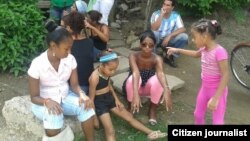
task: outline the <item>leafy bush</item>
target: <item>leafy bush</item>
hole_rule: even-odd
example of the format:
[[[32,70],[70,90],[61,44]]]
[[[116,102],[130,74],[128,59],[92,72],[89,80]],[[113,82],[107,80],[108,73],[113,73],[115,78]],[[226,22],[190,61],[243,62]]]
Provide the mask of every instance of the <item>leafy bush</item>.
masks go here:
[[[34,1],[30,0],[16,0],[15,2],[11,1],[7,1],[1,2],[0,9],[0,54],[1,52],[0,61],[0,71],[7,71],[16,75],[16,76],[27,71],[28,66],[35,55],[45,49],[44,42],[44,34],[45,36],[44,22],[43,22],[45,18],[40,10],[36,6]]]
[[[178,5],[181,5],[189,9],[186,9],[186,11],[192,13],[193,16],[205,16],[210,15],[215,11],[219,9],[224,9],[229,10],[229,13],[233,14],[235,18],[239,21],[245,20],[244,19],[244,15],[241,7],[242,7],[246,6],[250,4],[250,0],[178,0]]]

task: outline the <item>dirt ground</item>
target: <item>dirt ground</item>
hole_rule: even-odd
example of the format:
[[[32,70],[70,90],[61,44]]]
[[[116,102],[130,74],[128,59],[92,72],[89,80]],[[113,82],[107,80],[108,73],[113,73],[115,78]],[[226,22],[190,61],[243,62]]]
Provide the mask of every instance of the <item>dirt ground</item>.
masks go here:
[[[200,59],[197,59],[182,55],[177,61],[178,68],[172,68],[165,64],[165,73],[176,76],[180,78],[185,81],[185,86],[182,88],[172,92],[172,97],[174,102],[172,111],[166,113],[166,116],[158,113],[158,117],[164,120],[165,118],[169,124],[193,124],[193,111],[195,107],[195,102],[197,93],[200,83]],[[225,117],[225,124],[250,124],[250,114],[249,110],[250,106],[250,91],[244,88],[236,82],[232,75],[230,70],[229,92],[227,109]],[[242,41],[250,41],[249,35],[250,31],[249,24],[250,26],[250,16],[248,16],[245,23],[239,24],[234,20],[230,18],[225,18],[218,20],[221,22],[223,33],[222,35],[218,36],[217,40],[220,44],[226,48],[229,53],[236,44]],[[0,73],[0,110],[4,105],[4,101],[8,100],[15,96],[26,95],[28,94],[28,88],[27,77],[26,75],[18,77],[3,73]],[[130,30],[134,30],[141,27],[135,27],[140,25],[136,19],[132,20],[123,27],[124,34],[128,33]],[[188,32],[190,25],[196,19],[185,17],[184,22]],[[1,111],[0,118],[0,129],[5,124]],[[191,41],[187,49],[195,49]],[[210,114],[208,114],[207,122],[210,123]],[[162,106],[159,110],[164,110]]]
[[[174,101],[174,106],[172,112],[168,112],[166,117],[168,123],[179,124],[193,124],[193,111],[195,107],[195,104],[197,92],[200,85],[200,59],[182,55],[177,61],[178,68],[172,68],[165,64],[165,73],[176,76],[180,78],[185,81],[185,86],[182,88],[172,92],[173,96],[172,97]],[[248,90],[239,85],[233,76],[230,69],[230,80],[228,85],[229,89],[228,102],[227,109],[225,117],[225,124],[250,124],[250,114],[249,110],[250,102],[250,90]],[[222,30],[222,34],[216,37],[217,42],[227,49],[230,59],[230,53],[235,45],[241,42],[250,41],[249,35],[250,31],[249,24],[250,26],[250,14],[248,10],[246,21],[243,23],[237,23],[235,19],[231,16],[224,13],[222,15],[219,13],[215,14],[212,19],[217,19],[221,24]],[[125,34],[130,32],[131,30],[139,33],[142,29],[141,20],[137,18],[130,21],[130,24],[125,25],[123,30]],[[190,27],[193,22],[197,20],[191,17],[183,17],[183,20],[188,32],[190,36]],[[187,49],[196,49],[190,40]],[[207,118],[207,124],[211,123],[210,113],[208,111]]]

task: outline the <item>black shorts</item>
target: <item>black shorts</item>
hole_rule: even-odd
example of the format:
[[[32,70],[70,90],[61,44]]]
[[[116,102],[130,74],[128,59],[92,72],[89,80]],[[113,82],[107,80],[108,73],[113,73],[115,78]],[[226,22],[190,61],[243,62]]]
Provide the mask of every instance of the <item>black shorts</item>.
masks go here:
[[[111,109],[115,107],[116,107],[114,98],[113,97],[110,92],[107,93],[99,95],[96,95],[94,100],[96,115],[99,116],[100,116],[105,113],[108,113],[110,110]]]

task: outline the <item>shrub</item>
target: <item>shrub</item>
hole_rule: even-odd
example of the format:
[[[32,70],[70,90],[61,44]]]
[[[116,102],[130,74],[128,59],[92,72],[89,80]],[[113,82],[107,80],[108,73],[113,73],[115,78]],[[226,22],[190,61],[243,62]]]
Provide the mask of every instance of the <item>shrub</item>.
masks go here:
[[[3,1],[1,0],[0,11],[0,50],[1,54],[0,59],[0,71],[6,71],[12,73],[16,76],[27,71],[27,69],[33,57],[35,56],[45,48],[44,44],[44,40],[45,30],[43,22],[45,18],[40,10],[35,6],[36,1],[29,0]]]
[[[198,17],[210,15],[215,11],[219,9],[225,9],[229,11],[237,20],[238,21],[243,21],[245,17],[244,16],[243,11],[241,7],[242,7],[246,6],[250,4],[250,0],[178,0],[178,5],[184,6],[187,12],[193,13],[192,14],[193,16],[197,16]]]

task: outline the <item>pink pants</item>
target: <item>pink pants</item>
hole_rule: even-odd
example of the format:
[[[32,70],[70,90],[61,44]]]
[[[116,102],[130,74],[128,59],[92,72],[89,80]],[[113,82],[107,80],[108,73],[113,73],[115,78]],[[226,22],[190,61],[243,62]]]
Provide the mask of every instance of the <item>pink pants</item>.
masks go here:
[[[158,79],[156,75],[155,75],[148,79],[148,80],[145,86],[143,87],[141,87],[141,79],[140,77],[139,86],[139,95],[142,96],[150,96],[151,102],[155,104],[158,104],[162,95],[163,91],[163,88]],[[133,97],[133,80],[132,75],[127,79],[126,84],[127,99],[130,103],[132,101]]]
[[[207,87],[203,84],[202,84],[199,91],[196,102],[196,107],[194,112],[195,124],[196,124],[200,125],[205,124],[205,116],[207,108],[208,101],[209,101],[211,97],[215,95],[217,88],[218,87]],[[228,88],[226,87],[223,92],[219,100],[219,102],[216,110],[212,112],[212,124],[216,125],[217,124],[224,124],[224,117],[226,109],[227,98],[228,92]]]

